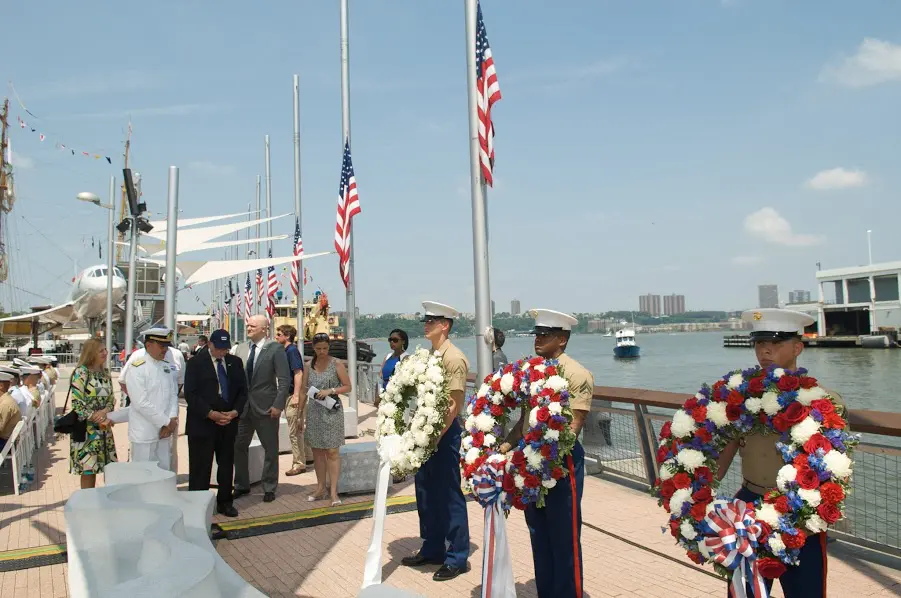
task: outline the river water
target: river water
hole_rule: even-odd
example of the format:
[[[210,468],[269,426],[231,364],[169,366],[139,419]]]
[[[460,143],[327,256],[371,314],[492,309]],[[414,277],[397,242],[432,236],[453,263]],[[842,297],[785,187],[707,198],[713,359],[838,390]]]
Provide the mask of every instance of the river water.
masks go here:
[[[618,360],[613,357],[614,338],[597,335],[572,335],[567,352],[594,373],[596,385],[627,387],[690,393],[695,393],[703,382],[711,383],[730,370],[750,367],[756,364],[753,350],[745,348],[724,348],[722,344],[723,332],[697,332],[699,333],[644,334],[636,337],[641,349],[641,357],[633,360]],[[901,397],[897,391],[901,372],[901,350],[849,348],[807,348],[800,356],[799,365],[808,369],[823,385],[840,393],[850,408],[901,412]],[[533,354],[533,337],[508,337],[503,350],[511,361]],[[471,370],[476,370],[475,339],[470,337],[452,339],[470,361]],[[371,341],[379,363],[389,350],[387,340]],[[410,350],[418,346],[429,347],[429,342],[423,338],[411,338]]]

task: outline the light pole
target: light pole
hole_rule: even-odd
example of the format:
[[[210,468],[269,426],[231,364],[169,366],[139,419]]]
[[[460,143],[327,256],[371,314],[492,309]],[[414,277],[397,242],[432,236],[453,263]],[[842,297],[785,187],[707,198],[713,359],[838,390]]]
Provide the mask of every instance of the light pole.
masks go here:
[[[88,192],[81,192],[75,197],[79,200],[91,203],[108,211],[107,279],[106,320],[105,345],[108,353],[107,360],[107,366],[112,359],[113,309],[114,246],[114,213],[115,177],[110,176],[110,204],[102,204],[99,197],[95,194]]]

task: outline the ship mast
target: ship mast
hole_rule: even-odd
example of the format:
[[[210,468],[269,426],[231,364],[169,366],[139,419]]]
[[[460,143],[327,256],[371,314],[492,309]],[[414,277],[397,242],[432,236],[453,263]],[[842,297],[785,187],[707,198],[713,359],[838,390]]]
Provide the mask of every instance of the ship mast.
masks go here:
[[[7,97],[4,101],[2,114],[0,114],[0,205],[6,205],[9,188],[7,156],[8,140],[7,136],[8,130],[8,121],[9,101]]]
[[[127,217],[127,211],[128,207],[125,183],[123,177],[123,183],[121,187],[120,215],[119,220],[120,222]],[[125,144],[124,163],[124,168],[129,168],[130,140],[132,130],[132,125],[129,121],[127,136]],[[119,244],[117,244],[116,253],[116,261],[120,263],[122,249],[125,238],[125,233],[120,231],[118,235]]]

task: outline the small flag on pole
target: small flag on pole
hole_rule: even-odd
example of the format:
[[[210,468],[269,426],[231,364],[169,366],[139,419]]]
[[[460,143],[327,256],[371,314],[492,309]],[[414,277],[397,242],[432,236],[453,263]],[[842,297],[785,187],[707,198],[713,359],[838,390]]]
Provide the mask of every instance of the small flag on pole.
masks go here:
[[[335,238],[335,245],[339,258],[339,273],[347,289],[349,283],[349,265],[351,249],[350,244],[351,225],[353,217],[361,211],[351,156],[349,141],[346,138],[345,142],[337,209],[337,218]]]
[[[274,317],[275,307],[275,296],[279,287],[274,266],[270,265],[268,268],[268,288],[267,293],[268,299],[267,310],[266,310],[270,320]],[[268,257],[272,257],[271,247],[268,252]]]
[[[262,304],[263,297],[265,296],[265,289],[263,276],[262,269],[257,269],[256,277],[257,289],[258,305]]]
[[[303,256],[303,247],[298,218],[295,222],[294,245],[293,255],[301,257]],[[291,275],[291,288],[294,295],[298,296],[298,271],[303,267],[301,261],[292,262]],[[306,284],[306,280],[304,280],[304,284]]]
[[[245,320],[251,319],[252,311],[252,294],[253,296],[251,282],[249,271],[246,276],[245,293],[245,304],[244,309],[245,315],[244,314]]]
[[[476,40],[475,44],[476,86],[479,126],[480,161],[483,178],[489,186],[493,186],[493,167],[495,154],[493,145],[494,129],[491,115],[492,105],[502,98],[496,74],[491,50],[488,42],[486,29],[483,21],[480,3],[477,8]]]

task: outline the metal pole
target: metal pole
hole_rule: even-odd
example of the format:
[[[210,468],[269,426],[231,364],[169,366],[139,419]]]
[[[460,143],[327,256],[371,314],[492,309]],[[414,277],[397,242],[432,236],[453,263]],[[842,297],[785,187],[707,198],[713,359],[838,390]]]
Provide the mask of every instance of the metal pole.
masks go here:
[[[353,239],[353,232],[351,228],[348,240],[349,263],[348,268],[348,284],[346,294],[346,339],[348,370],[351,385],[350,400],[350,407],[357,412],[357,352],[355,326],[355,288]],[[340,37],[341,71],[342,125],[342,138],[341,142],[342,152],[345,140],[349,143],[351,136],[350,122],[349,77],[348,0],[340,0]],[[356,437],[356,429],[352,434]]]
[[[295,74],[293,78],[294,118],[294,205],[298,231],[302,238],[301,182],[300,124],[299,81],[299,76]],[[295,298],[296,306],[296,328],[298,332],[300,352],[302,356],[304,344],[303,323],[304,316],[303,309],[303,287],[304,281],[303,270],[304,266],[302,260],[294,263],[297,280],[297,293]],[[292,254],[294,249],[292,246]]]
[[[271,218],[272,213],[271,198],[271,184],[270,161],[270,144],[269,135],[265,135],[265,165],[266,187],[266,208],[267,218]],[[269,318],[270,325],[269,328],[269,336],[274,339],[274,316]],[[268,306],[269,289],[268,291],[268,271],[265,275],[264,289],[266,289],[265,294]],[[267,237],[272,237],[272,220],[267,221]],[[272,240],[267,241],[267,257],[271,255],[272,245]]]
[[[134,315],[136,299],[135,297],[136,281],[136,259],[138,230],[136,225],[137,217],[131,215],[130,234],[130,245],[128,279],[126,302],[125,343],[126,343],[125,354],[126,360],[132,352],[134,345]]]
[[[113,344],[113,311],[114,307],[113,302],[113,286],[115,262],[114,257],[115,246],[114,231],[115,191],[115,177],[111,175],[110,180],[108,215],[108,232],[107,263],[108,267],[107,280],[106,321],[106,347],[108,355],[107,362],[107,367],[112,360],[113,356],[112,346]]]
[[[872,254],[871,235],[872,231],[867,229],[868,256],[869,258],[869,265],[872,265],[873,261]]]
[[[489,285],[487,215],[485,197],[486,189],[482,179],[479,154],[479,122],[477,116],[478,107],[476,93],[476,67],[475,56],[477,0],[465,0],[467,76],[470,144],[470,166],[472,205],[473,247],[475,296],[477,367],[477,379],[482,379],[492,372],[492,357],[490,339],[486,337],[491,326],[490,289]]]
[[[176,270],[178,204],[179,172],[177,166],[170,166],[168,181],[168,210],[166,240],[166,278],[164,312],[164,325],[174,331],[173,338],[177,341],[176,306],[177,277]],[[176,342],[172,343],[177,346]]]
[[[246,305],[243,312],[244,314],[244,324],[243,337],[246,342],[248,340],[247,333],[247,316]],[[252,218],[250,214],[251,210],[251,204],[248,204],[247,210],[248,212],[248,222],[250,222]],[[248,246],[245,250],[245,258],[246,260],[251,250],[249,243]],[[251,230],[248,226],[247,233],[247,240],[251,240]],[[251,302],[255,293],[251,287],[250,296]],[[246,274],[245,276],[245,284],[246,282]],[[257,214],[256,218],[260,217]],[[246,303],[246,298],[244,300]]]
[[[261,176],[257,174],[256,181],[256,208],[257,214],[256,218],[259,219],[261,214]],[[255,306],[257,310],[262,302],[262,297],[259,291],[259,286],[254,283],[254,296],[256,300]],[[261,254],[261,243],[257,240],[256,247],[256,258],[260,260],[263,256]],[[261,238],[260,224],[256,224],[256,238],[259,239]]]

